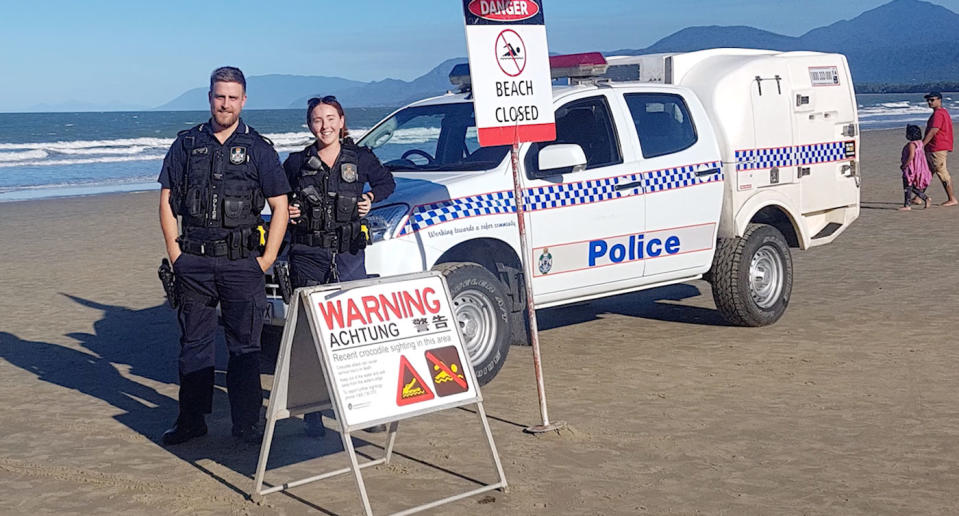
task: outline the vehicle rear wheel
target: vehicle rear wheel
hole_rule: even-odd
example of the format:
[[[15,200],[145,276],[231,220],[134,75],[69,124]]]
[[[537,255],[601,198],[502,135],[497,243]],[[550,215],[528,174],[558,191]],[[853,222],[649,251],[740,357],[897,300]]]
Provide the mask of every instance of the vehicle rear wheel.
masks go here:
[[[479,264],[467,262],[451,262],[436,265],[433,269],[441,272],[446,279],[452,299],[454,315],[463,335],[465,347],[475,371],[480,385],[486,384],[494,378],[504,363],[509,350],[510,338],[510,319],[508,299],[503,285],[493,274]]]
[[[710,275],[715,303],[725,319],[733,324],[743,326],[764,326],[776,322],[784,313],[789,303],[793,278],[793,268],[788,244],[782,234],[773,226],[762,224],[750,224],[742,237],[719,240]]]

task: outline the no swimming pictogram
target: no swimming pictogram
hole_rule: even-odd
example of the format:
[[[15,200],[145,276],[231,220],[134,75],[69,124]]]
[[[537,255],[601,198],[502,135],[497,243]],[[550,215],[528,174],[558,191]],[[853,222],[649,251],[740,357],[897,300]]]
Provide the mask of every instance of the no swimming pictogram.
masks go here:
[[[465,377],[462,373],[464,370],[456,347],[449,346],[426,351],[425,356],[428,362],[432,367],[431,376],[436,392],[441,397],[468,391],[468,385]]]
[[[507,75],[511,77],[517,77],[524,71],[526,64],[526,46],[521,36],[516,31],[509,29],[501,31],[496,39],[494,51],[497,56],[497,62],[501,70]]]
[[[434,395],[432,391],[426,385],[405,356],[400,355],[400,367],[396,402],[398,406],[402,406],[433,399]]]

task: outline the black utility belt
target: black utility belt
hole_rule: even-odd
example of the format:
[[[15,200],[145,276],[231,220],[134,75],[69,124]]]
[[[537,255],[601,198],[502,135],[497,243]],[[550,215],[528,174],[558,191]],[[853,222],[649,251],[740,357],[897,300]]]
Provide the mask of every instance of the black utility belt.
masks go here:
[[[198,240],[181,237],[177,240],[182,251],[191,254],[210,257],[227,257],[231,260],[243,259],[250,256],[250,252],[258,247],[258,236],[255,231],[246,235],[242,234],[246,231],[231,233],[226,239],[218,240]]]
[[[293,233],[293,239],[294,243],[315,247],[332,248],[337,247],[340,240],[339,235],[334,231],[323,232]]]
[[[330,230],[322,231],[296,231],[292,237],[293,243],[316,247],[332,249],[339,253],[355,252],[366,247],[368,243],[363,228],[366,224],[366,219],[361,219]]]

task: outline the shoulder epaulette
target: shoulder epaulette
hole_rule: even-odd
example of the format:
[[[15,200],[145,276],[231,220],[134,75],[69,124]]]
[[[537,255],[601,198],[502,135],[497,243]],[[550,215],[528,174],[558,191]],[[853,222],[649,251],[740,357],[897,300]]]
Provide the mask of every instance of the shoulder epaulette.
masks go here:
[[[269,145],[274,147],[274,143],[268,138],[257,131],[253,128],[246,124],[246,133],[254,136],[259,138]]]
[[[202,132],[202,129],[205,124],[204,122],[193,127],[179,131],[177,134],[178,137],[187,135],[192,132],[198,132],[196,133]]]

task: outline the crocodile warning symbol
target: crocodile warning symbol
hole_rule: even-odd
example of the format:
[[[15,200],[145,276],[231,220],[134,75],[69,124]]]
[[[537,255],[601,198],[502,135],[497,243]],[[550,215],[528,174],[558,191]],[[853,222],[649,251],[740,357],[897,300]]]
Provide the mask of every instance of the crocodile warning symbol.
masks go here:
[[[404,355],[400,355],[400,366],[398,386],[396,404],[401,406],[433,399],[435,395],[429,389]]]
[[[452,346],[434,349],[425,352],[425,357],[431,366],[431,376],[436,392],[440,397],[465,392],[469,389],[463,370],[462,363],[456,348]]]

